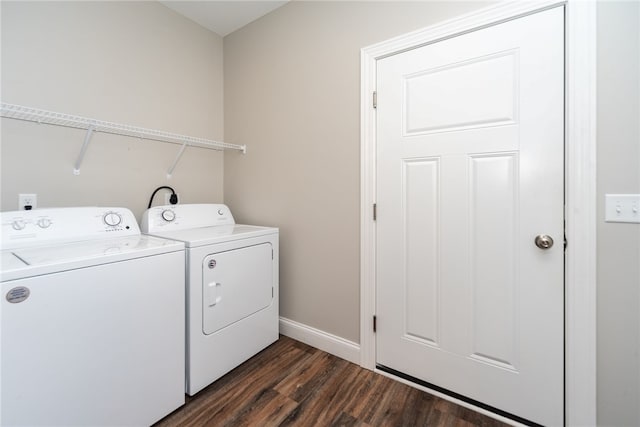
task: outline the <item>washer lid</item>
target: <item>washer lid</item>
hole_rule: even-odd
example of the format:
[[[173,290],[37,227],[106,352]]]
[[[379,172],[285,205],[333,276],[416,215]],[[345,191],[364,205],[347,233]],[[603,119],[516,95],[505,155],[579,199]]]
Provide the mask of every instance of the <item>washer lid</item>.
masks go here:
[[[4,272],[4,270],[16,270],[24,267],[28,265],[27,264],[10,251],[3,251],[0,258],[1,262],[0,266]]]
[[[11,280],[110,263],[184,250],[184,243],[145,235],[134,236],[110,239],[103,239],[66,243],[49,246],[40,246],[19,248],[2,251],[2,262],[0,276],[1,281]]]
[[[224,225],[163,232],[159,233],[153,233],[153,235],[174,240],[184,241],[187,248],[209,245],[272,234],[278,233],[278,228],[235,224],[231,225]]]

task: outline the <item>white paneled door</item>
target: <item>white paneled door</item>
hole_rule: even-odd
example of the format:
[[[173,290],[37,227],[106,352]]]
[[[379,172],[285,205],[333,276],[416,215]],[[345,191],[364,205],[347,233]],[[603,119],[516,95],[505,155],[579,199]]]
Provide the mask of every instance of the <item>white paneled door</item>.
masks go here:
[[[564,161],[564,8],[555,8],[383,58],[377,62],[377,179],[376,363],[514,415],[543,425],[563,425],[564,256],[563,193]]]

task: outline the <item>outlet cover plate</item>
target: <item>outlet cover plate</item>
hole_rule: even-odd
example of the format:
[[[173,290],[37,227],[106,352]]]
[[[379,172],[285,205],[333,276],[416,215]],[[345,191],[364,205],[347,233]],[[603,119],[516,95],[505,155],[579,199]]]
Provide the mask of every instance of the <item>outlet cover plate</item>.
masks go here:
[[[18,196],[18,206],[19,210],[25,210],[25,206],[31,206],[31,209],[35,209],[37,206],[37,194],[32,194],[20,193]]]

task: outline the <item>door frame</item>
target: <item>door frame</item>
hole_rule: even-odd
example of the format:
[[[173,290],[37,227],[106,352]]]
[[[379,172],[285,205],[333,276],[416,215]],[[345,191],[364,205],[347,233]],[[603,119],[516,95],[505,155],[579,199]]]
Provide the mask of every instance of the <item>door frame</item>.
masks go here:
[[[542,0],[534,2],[503,2],[361,49],[361,186],[360,345],[360,366],[375,371],[375,336],[372,326],[372,320],[375,313],[376,230],[372,212],[376,191],[376,116],[372,98],[376,85],[376,61],[385,57],[461,34],[554,7],[565,7],[565,234],[568,242],[565,257],[565,425],[596,425],[596,186],[596,2],[586,2],[579,0]]]

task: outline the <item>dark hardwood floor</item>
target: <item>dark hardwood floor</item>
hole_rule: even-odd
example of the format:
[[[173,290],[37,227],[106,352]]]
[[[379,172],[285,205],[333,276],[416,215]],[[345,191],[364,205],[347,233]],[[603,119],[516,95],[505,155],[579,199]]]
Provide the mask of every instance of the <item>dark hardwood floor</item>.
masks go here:
[[[289,338],[282,335],[277,342],[192,397],[187,396],[187,403],[157,423],[155,427],[181,426],[387,426],[506,426],[506,424],[413,388]]]

